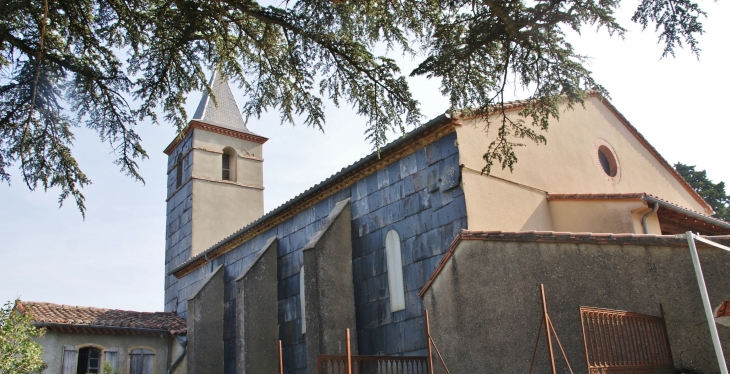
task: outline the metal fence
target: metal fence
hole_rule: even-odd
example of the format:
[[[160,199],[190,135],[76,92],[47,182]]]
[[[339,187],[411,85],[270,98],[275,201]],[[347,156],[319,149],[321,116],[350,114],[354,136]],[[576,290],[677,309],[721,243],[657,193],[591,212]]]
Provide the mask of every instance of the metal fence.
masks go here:
[[[352,374],[428,374],[428,356],[351,356],[352,360]],[[347,356],[340,356],[320,355],[318,358],[318,374],[347,374]]]
[[[580,313],[584,344],[589,374],[614,374],[674,373],[674,367],[663,313],[659,317],[623,311],[585,307],[580,307]]]

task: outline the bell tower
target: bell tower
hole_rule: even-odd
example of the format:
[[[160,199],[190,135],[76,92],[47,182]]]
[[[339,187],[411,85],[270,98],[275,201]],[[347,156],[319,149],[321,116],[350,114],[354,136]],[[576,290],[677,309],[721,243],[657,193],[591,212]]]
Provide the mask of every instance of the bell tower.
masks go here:
[[[263,169],[262,146],[268,139],[250,131],[247,127],[227,81],[219,71],[215,71],[209,83],[211,91],[203,95],[193,118],[183,131],[181,138],[177,138],[163,151],[168,155],[167,178],[166,273],[192,257],[204,251],[234,232],[257,219],[263,215]]]

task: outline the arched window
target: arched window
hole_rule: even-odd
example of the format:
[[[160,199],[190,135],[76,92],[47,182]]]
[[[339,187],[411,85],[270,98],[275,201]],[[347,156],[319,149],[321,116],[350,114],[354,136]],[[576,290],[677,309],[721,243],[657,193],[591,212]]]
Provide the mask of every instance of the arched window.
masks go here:
[[[230,181],[236,181],[236,170],[237,152],[233,149],[229,147],[225,147],[223,151],[222,158],[222,179]]]
[[[301,322],[301,326],[302,334],[306,334],[306,320],[305,297],[305,291],[304,270],[304,266],[302,266],[299,274],[300,280],[299,284],[300,288],[300,300]]]
[[[153,374],[154,359],[155,353],[151,350],[143,348],[138,348],[130,351],[130,374]]]
[[[390,298],[390,306],[391,312],[393,312],[406,309],[405,298],[404,283],[402,265],[400,239],[398,233],[394,230],[387,232],[385,243],[386,256],[388,279]]]
[[[176,165],[176,189],[181,187],[183,175],[183,157],[180,153],[177,158]]]
[[[101,354],[100,350],[92,347],[86,347],[79,349],[78,354],[77,369],[76,373],[79,374],[96,373],[100,373],[100,361]]]

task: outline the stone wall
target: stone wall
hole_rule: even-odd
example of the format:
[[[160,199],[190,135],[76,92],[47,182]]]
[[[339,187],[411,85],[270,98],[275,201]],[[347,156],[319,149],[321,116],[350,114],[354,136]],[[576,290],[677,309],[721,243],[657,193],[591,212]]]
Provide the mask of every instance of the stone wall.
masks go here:
[[[361,355],[425,355],[426,344],[422,302],[418,294],[458,232],[466,228],[466,211],[463,191],[460,185],[459,155],[456,145],[456,134],[451,134],[360,181],[352,189],[351,199],[353,250],[353,267],[359,350]],[[388,279],[385,249],[385,236],[391,230],[396,230],[400,236],[407,309],[391,313],[389,300]]]
[[[192,162],[193,152],[190,152],[193,140],[193,132],[190,132],[168,157],[167,192],[167,208],[165,259],[165,311],[182,313],[183,319],[186,308],[187,297],[178,293],[177,279],[173,276],[166,273],[189,259],[192,242],[192,181],[188,179],[192,176]],[[184,155],[183,162],[183,182],[188,181],[178,190],[176,186],[176,172],[175,168],[178,155]]]
[[[463,191],[460,185],[459,158],[455,144],[457,136],[453,133],[364,178],[350,187],[328,197],[293,217],[213,260],[213,266],[224,265],[224,373],[231,374],[236,372],[236,279],[255,257],[269,237],[277,236],[277,273],[278,327],[284,353],[284,366],[286,374],[304,374],[307,366],[305,334],[301,334],[301,314],[299,292],[299,273],[303,262],[302,249],[332,210],[337,202],[350,198],[353,257],[353,274],[357,329],[356,333],[360,354],[425,354],[425,338],[421,301],[416,294],[428,278],[457,232],[466,227],[466,212]],[[385,234],[391,229],[397,230],[401,238],[407,305],[407,310],[391,313],[388,302],[388,286],[384,250]],[[207,265],[165,285],[168,302],[187,299],[210,270]],[[187,305],[181,302],[176,309],[185,319]]]
[[[587,372],[578,307],[585,306],[623,310],[659,316],[659,303],[663,304],[670,342],[676,367],[695,370],[699,373],[719,373],[714,354],[692,263],[686,242],[669,238],[676,242],[672,245],[625,244],[621,245],[468,240],[460,243],[424,296],[424,303],[429,312],[432,334],[451,371],[455,373],[482,372],[528,372],[541,319],[540,284],[545,284],[549,314],[574,372]],[[713,308],[730,297],[730,284],[727,279],[730,262],[730,253],[718,249],[700,248],[700,256]],[[545,335],[543,330],[535,365],[536,373],[549,372]],[[730,344],[730,328],[718,326],[727,357]],[[558,347],[553,339],[558,372],[568,372]]]

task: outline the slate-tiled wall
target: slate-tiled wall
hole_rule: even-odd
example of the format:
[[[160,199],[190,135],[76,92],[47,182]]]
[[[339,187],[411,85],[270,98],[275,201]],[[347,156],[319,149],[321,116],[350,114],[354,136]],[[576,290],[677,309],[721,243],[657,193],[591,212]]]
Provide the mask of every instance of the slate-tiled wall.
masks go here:
[[[225,264],[224,320],[225,374],[235,374],[236,347],[235,342],[235,280],[254,257],[269,237],[276,235],[278,239],[278,288],[277,292],[279,327],[279,335],[283,343],[285,373],[290,374],[306,374],[306,350],[305,337],[301,332],[301,318],[299,292],[299,273],[303,261],[301,249],[313,235],[338,201],[351,197],[353,258],[359,354],[423,354],[425,343],[421,301],[417,294],[457,232],[466,226],[464,197],[461,189],[457,150],[454,144],[456,137],[452,134],[370,176],[249,241],[213,261],[212,268]],[[407,307],[404,311],[390,313],[384,247],[384,236],[392,227],[401,235]],[[182,302],[196,290],[200,281],[210,272],[211,267],[207,266],[190,273],[167,288],[180,300],[177,310],[180,315],[186,316],[186,304]]]
[[[351,189],[352,232],[353,242],[353,275],[354,279],[359,353],[363,355],[425,355],[426,343],[422,301],[418,293],[432,273],[458,231],[466,228],[466,211],[463,191],[460,185],[460,172],[457,147],[455,146],[456,134],[451,134],[378,172],[362,180]],[[400,236],[407,309],[390,313],[388,278],[385,250],[385,236],[391,230],[396,230]]]
[[[189,179],[192,172],[192,162],[193,152],[188,152],[192,146],[192,133],[191,131],[168,157],[167,194],[169,198],[167,202],[165,269],[165,274],[185,261],[190,258],[192,225],[192,183]],[[173,276],[165,276],[165,311],[180,311],[185,319],[187,298],[181,298],[178,292],[178,280]],[[183,182],[188,181],[180,190],[176,191],[176,169],[177,159],[179,154],[183,154]]]

